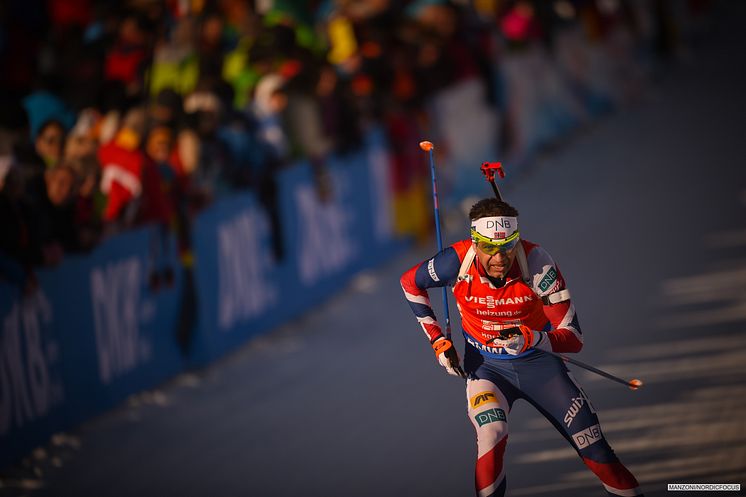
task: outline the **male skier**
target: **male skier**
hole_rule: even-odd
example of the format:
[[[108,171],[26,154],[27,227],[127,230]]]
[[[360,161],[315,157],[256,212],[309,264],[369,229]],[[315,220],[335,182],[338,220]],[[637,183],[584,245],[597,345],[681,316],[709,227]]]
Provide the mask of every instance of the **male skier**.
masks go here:
[[[565,353],[579,351],[583,344],[579,323],[561,272],[549,254],[540,246],[520,238],[516,209],[501,200],[490,198],[477,202],[470,210],[471,237],[453,244],[428,260],[416,265],[402,275],[401,284],[408,301],[432,346],[439,362],[449,373],[466,378],[467,412],[477,434],[476,490],[479,497],[504,496],[506,487],[503,459],[507,440],[509,412],[516,399],[525,399],[547,418],[575,449],[584,462],[602,482],[609,496],[642,496],[635,478],[618,459],[604,437],[594,410],[588,398],[560,359],[541,350]],[[465,343],[464,367],[462,371],[457,352],[451,341],[442,334],[429,301],[427,289],[451,284],[461,317]]]

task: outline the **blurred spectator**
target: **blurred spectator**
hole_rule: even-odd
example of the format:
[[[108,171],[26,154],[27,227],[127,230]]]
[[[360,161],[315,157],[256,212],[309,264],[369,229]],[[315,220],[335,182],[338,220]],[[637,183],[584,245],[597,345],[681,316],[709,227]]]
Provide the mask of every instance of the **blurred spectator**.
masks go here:
[[[124,210],[132,199],[139,196],[142,190],[141,177],[145,158],[140,148],[145,126],[145,112],[143,108],[134,108],[127,113],[119,130],[112,141],[101,146],[98,153],[98,157],[102,167],[101,190],[108,196],[106,208],[103,215],[104,221],[122,221],[125,225],[132,224],[134,214],[128,213]]]
[[[151,128],[147,135],[145,149],[146,155],[163,169],[172,169],[169,163],[173,146],[173,134],[170,128],[164,124],[157,124]],[[166,173],[172,175],[174,172]]]
[[[75,121],[75,116],[63,101],[53,94],[46,91],[36,91],[27,96],[23,100],[23,105],[26,111],[28,118],[30,136],[33,141],[39,134],[43,126],[51,121],[55,121],[62,127],[63,133],[72,126]]]
[[[199,137],[195,129],[185,124],[177,133],[176,138],[176,147],[173,159],[173,164],[177,170],[181,173],[189,199],[190,215],[194,213],[205,206],[206,200],[204,196],[199,192],[197,187],[192,186],[192,178],[199,165],[199,160],[201,153],[201,145]]]
[[[325,133],[319,101],[315,98],[313,93],[318,81],[318,73],[307,64],[300,72],[290,79],[287,86],[288,94],[288,101],[285,111],[285,117],[290,145],[295,157],[308,159],[313,171],[319,197],[323,201],[329,200],[332,193],[330,180],[325,163],[328,155],[332,148],[332,142]]]
[[[469,2],[451,0],[316,2],[222,0],[207,2],[127,2],[126,8],[99,0],[49,0],[42,9],[11,2],[0,30],[0,99],[0,220],[4,226],[0,249],[23,264],[59,262],[61,250],[92,249],[102,232],[146,221],[176,228],[182,253],[189,253],[189,220],[212,200],[233,189],[253,188],[272,220],[274,253],[279,260],[284,255],[277,197],[277,172],[295,161],[310,161],[320,200],[328,201],[333,194],[326,166],[330,155],[359,151],[370,128],[383,127],[390,147],[396,223],[401,233],[427,236],[427,180],[416,145],[421,137],[439,133],[438,103],[461,83],[482,82],[487,89],[486,105],[500,112],[501,154],[521,159],[592,116],[637,97],[643,88],[652,59],[676,57],[682,40],[677,15],[701,15],[701,1],[673,6],[672,2],[514,0]],[[456,157],[444,136],[438,153]]]
[[[77,249],[84,251],[89,251],[95,246],[101,236],[103,213],[106,203],[106,198],[99,188],[101,173],[101,169],[95,155],[86,154],[74,159],[66,159],[66,163],[70,165],[76,173],[77,183],[77,194],[74,200],[74,212],[75,228],[77,236]]]
[[[395,215],[394,224],[397,233],[414,235],[418,241],[425,242],[430,235],[427,228],[431,213],[427,188],[427,180],[429,172],[421,159],[418,144],[423,134],[417,119],[417,114],[406,102],[407,92],[402,92],[399,97],[387,105],[384,122],[391,154],[391,187],[394,194],[393,210]]]
[[[252,109],[254,117],[258,124],[258,135],[267,148],[271,160],[277,162],[283,162],[288,158],[289,150],[287,137],[282,125],[282,116],[288,102],[288,97],[285,89],[286,79],[278,73],[271,73],[262,77],[256,87]]]
[[[148,35],[145,19],[140,15],[130,13],[125,16],[119,26],[117,39],[111,49],[106,53],[104,71],[105,80],[123,83],[126,96],[134,97],[142,93],[143,77],[148,57],[147,45],[148,41]]]
[[[19,171],[5,156],[0,161],[0,227],[0,281],[4,280],[28,292],[36,288],[36,281],[32,271],[32,266],[39,262],[35,257],[37,248],[30,236],[30,221],[26,207],[23,202],[23,186]]]
[[[30,136],[34,147],[22,160],[28,167],[29,171],[36,169],[41,163],[46,167],[51,167],[57,164],[62,157],[63,146],[66,128],[70,126],[74,120],[74,116],[60,99],[46,91],[39,91],[28,96],[22,101],[28,117]],[[39,172],[31,173],[36,176]]]
[[[259,74],[253,65],[257,62],[255,58],[255,50],[265,47],[269,41],[264,33],[260,32],[262,23],[250,8],[247,2],[239,0],[224,0],[219,4],[224,20],[222,32],[222,41],[226,51],[223,57],[222,71],[221,75],[224,81],[232,86],[235,98],[235,105],[240,108],[246,108],[251,90],[256,83]],[[277,53],[282,53],[282,47],[277,47]]]
[[[472,56],[463,45],[463,40],[457,35],[458,19],[457,14],[453,7],[447,4],[435,4],[425,3],[416,12],[416,18],[419,23],[418,29],[421,41],[417,58],[418,86],[428,94],[438,92],[457,80],[473,75],[477,72],[475,63]]]
[[[349,84],[344,84],[337,75],[336,71],[333,66],[325,64],[320,67],[318,80],[316,84],[316,97],[319,102],[324,135],[332,140],[335,151],[344,154],[359,149],[362,144],[362,132],[360,128],[360,119],[356,112],[355,99],[352,89]]]
[[[44,175],[46,187],[45,195],[36,199],[32,207],[31,237],[33,246],[39,249],[34,262],[41,263],[45,265],[55,265],[61,262],[65,251],[71,252],[78,249],[72,199],[75,192],[76,178],[75,172],[71,166],[65,163],[47,169]]]
[[[142,192],[137,216],[139,222],[156,222],[168,226],[172,223],[174,216],[174,210],[177,198],[175,192],[177,188],[176,173],[175,169],[170,163],[173,145],[173,138],[171,130],[165,126],[156,126],[149,131],[147,138],[145,148],[147,160],[143,161],[142,180]]]
[[[217,94],[208,87],[203,87],[189,95],[184,102],[184,109],[199,141],[199,154],[194,170],[189,172],[191,189],[206,201],[212,201],[218,193],[226,191],[227,187],[224,175],[227,169],[230,156],[230,152],[218,135],[223,104]]]
[[[79,114],[77,122],[69,132],[65,143],[64,152],[64,158],[70,160],[75,160],[90,157],[95,157],[98,146],[98,142],[96,134],[98,125],[101,119],[99,113],[94,109],[85,109]]]
[[[183,99],[177,92],[172,89],[162,89],[153,101],[149,110],[149,117],[154,125],[163,125],[174,129],[183,119]]]
[[[0,158],[0,227],[0,252],[21,261],[26,250],[28,250],[29,237],[26,217],[22,211],[21,200],[23,196],[23,185],[18,168],[14,166],[12,155],[4,153]]]
[[[40,127],[34,141],[35,149],[40,158],[43,160],[47,167],[52,167],[56,165],[62,157],[63,146],[65,138],[65,132],[61,122],[54,120],[50,120],[43,123]]]
[[[536,17],[533,2],[526,0],[519,0],[510,8],[506,12],[502,17],[500,24],[501,32],[511,48],[517,50],[525,47],[532,41],[538,40],[542,35],[541,27]]]
[[[76,177],[75,170],[69,164],[65,163],[55,167],[50,168],[45,174],[45,179],[47,187],[47,196],[50,204],[56,207],[66,206],[71,198],[74,191],[74,187],[76,182]]]
[[[179,226],[176,211],[181,206],[181,196],[175,168],[170,163],[173,147],[173,137],[170,129],[165,126],[156,126],[148,133],[145,146],[146,158],[143,164],[142,179],[143,190],[139,200],[137,219],[139,223],[157,223],[151,237],[150,256],[151,271],[149,277],[149,283],[152,290],[158,290],[162,285],[171,286],[174,276],[173,268],[167,263],[170,246],[170,233]]]
[[[254,174],[254,186],[257,190],[259,199],[269,216],[272,235],[273,254],[278,261],[284,257],[284,248],[277,194],[277,185],[276,172],[289,160],[290,154],[288,139],[285,133],[282,120],[284,112],[287,106],[288,98],[285,88],[286,78],[278,73],[271,73],[262,77],[257,85],[252,108],[253,116],[257,124],[257,133],[260,143],[266,152],[262,167],[256,168]]]
[[[195,46],[196,30],[194,18],[186,16],[176,20],[167,38],[160,40],[155,49],[153,62],[150,77],[150,93],[157,96],[163,89],[170,89],[183,96],[195,89],[199,76],[199,63]]]
[[[204,14],[200,27],[198,45],[199,74],[201,78],[213,80],[219,80],[222,76],[224,56],[228,45],[224,36],[225,24],[224,20],[218,11],[210,11]]]

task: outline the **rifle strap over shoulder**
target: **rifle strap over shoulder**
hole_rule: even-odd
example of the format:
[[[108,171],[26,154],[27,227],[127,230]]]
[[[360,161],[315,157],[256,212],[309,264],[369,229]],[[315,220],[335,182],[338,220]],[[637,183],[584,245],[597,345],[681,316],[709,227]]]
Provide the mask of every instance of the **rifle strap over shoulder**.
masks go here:
[[[523,281],[531,288],[531,275],[529,271],[526,252],[524,248],[523,243],[519,242],[517,248],[517,253],[516,257],[518,261],[520,268]]]
[[[460,267],[457,279],[457,282],[471,279],[470,275],[468,275],[468,271],[476,256],[476,252],[472,244],[469,248],[465,255]]]

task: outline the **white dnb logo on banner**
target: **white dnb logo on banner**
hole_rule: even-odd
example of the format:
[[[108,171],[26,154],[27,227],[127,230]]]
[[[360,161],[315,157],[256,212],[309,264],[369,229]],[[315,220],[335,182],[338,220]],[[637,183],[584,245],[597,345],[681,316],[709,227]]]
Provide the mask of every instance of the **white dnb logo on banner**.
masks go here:
[[[340,202],[338,198],[343,198],[349,187],[342,172],[334,171],[334,185],[335,190],[334,199],[324,203],[320,202],[315,188],[308,184],[300,185],[295,192],[299,228],[297,245],[301,281],[308,286],[312,285],[323,277],[344,269],[353,259],[356,253],[356,247],[350,235],[350,225],[354,222],[353,213]]]
[[[52,309],[47,298],[41,291],[37,291],[34,295],[23,300],[14,302],[7,314],[3,315],[0,330],[0,435],[7,434],[12,427],[21,427],[28,422],[43,416],[53,407],[63,401],[64,393],[62,385],[53,373],[59,357],[59,346],[56,341],[44,338],[43,329],[52,322]]]
[[[277,301],[278,295],[277,286],[270,279],[269,272],[275,264],[265,241],[269,234],[269,226],[265,215],[255,208],[250,208],[218,227],[218,306],[218,328],[224,331],[230,330],[235,324],[261,314]]]
[[[140,292],[143,281],[143,268],[141,262],[135,255],[126,259],[108,263],[103,268],[94,268],[90,274],[91,292],[100,381],[105,384],[131,371],[149,359],[152,353],[152,345],[150,340],[140,334],[140,325],[153,317],[154,309],[148,302],[142,301]]]

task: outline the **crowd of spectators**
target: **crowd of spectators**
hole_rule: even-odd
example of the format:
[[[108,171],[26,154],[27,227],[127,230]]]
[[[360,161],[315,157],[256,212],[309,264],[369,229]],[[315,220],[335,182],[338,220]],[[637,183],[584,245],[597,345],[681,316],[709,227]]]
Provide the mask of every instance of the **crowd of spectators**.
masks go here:
[[[498,83],[501,56],[537,45],[551,54],[556,33],[569,25],[580,26],[589,42],[602,38],[619,25],[663,55],[670,52],[674,28],[666,26],[668,1],[638,2],[631,0],[477,0],[473,1],[394,0],[131,0],[123,3],[100,0],[13,0],[0,10],[0,259],[7,261],[0,270],[0,278],[26,278],[37,267],[57,264],[65,254],[91,250],[104,237],[139,224],[156,223],[176,233],[182,252],[188,253],[190,219],[213,200],[233,190],[253,190],[278,226],[275,173],[300,159],[310,161],[321,202],[335,195],[324,166],[330,154],[342,155],[360,148],[366,131],[375,125],[385,130],[392,155],[392,190],[403,191],[424,174],[415,144],[429,128],[428,99],[466,77],[484,79],[488,104],[500,112],[506,104]],[[643,41],[640,13],[644,9],[653,21],[653,36]],[[282,237],[275,231],[274,256],[283,257]],[[501,133],[506,150],[511,146],[508,119]]]

